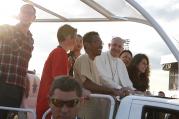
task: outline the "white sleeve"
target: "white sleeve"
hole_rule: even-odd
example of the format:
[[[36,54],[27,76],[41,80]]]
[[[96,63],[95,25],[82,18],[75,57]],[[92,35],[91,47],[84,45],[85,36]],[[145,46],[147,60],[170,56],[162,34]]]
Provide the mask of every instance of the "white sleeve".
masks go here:
[[[126,66],[125,65],[121,59],[119,59],[119,64],[120,68],[118,69],[121,82],[123,86],[124,87],[128,87],[132,89],[136,89],[133,87],[133,85],[129,77]]]
[[[106,80],[101,77],[100,76],[101,82],[102,85],[110,88],[114,88],[118,89],[123,88],[121,86],[114,82],[109,80]]]

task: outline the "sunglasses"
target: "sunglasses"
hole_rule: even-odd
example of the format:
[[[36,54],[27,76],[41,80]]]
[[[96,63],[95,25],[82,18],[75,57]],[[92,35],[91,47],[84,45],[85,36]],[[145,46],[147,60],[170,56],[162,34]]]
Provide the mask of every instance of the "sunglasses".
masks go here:
[[[62,108],[64,105],[70,108],[72,108],[76,106],[79,102],[79,99],[75,99],[66,101],[63,101],[59,99],[52,98],[51,101],[52,104],[56,107]]]

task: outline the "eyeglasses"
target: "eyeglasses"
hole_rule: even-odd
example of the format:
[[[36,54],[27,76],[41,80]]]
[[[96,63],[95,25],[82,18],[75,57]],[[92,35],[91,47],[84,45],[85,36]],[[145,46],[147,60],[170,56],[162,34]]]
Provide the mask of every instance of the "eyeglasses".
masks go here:
[[[52,98],[51,101],[52,104],[56,107],[57,107],[61,108],[65,105],[70,108],[72,108],[76,106],[79,102],[79,99],[75,99],[66,101],[63,101],[59,99]]]

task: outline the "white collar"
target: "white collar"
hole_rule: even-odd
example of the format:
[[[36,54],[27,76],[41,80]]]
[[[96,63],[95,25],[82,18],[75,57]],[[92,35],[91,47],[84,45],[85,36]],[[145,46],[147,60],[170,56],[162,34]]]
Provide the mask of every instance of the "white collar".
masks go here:
[[[112,60],[117,60],[118,58],[117,57],[113,57],[110,52],[109,50],[107,53],[107,54],[110,58]]]

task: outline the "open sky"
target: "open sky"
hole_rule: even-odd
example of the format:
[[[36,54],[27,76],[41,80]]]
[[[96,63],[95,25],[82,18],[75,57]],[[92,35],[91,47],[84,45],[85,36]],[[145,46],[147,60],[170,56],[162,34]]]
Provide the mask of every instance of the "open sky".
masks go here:
[[[149,56],[151,66],[150,89],[153,91],[164,90],[168,90],[168,72],[162,70],[162,65],[160,64],[161,56],[166,55],[171,53],[170,51],[155,30],[147,25],[143,25],[138,23],[126,22],[119,22],[107,23],[101,22],[103,23],[68,23],[70,24],[78,29],[78,33],[82,35],[89,31],[98,31],[104,43],[103,51],[109,50],[107,45],[114,36],[119,36],[125,39],[130,39],[129,49],[133,52],[134,55],[138,53],[144,53]],[[29,64],[29,70],[35,69],[40,77],[42,72],[43,66],[47,57],[51,50],[57,46],[58,44],[56,36],[57,29],[65,23],[33,23],[30,29],[32,31],[35,41],[33,54]],[[179,0],[135,0],[146,9],[159,23],[171,37],[176,46],[179,46],[178,41],[179,43],[179,35],[178,31],[179,23]],[[2,19],[0,19],[0,24],[7,23],[13,24],[15,22],[2,17],[3,15],[7,16],[7,14],[13,12],[18,3],[13,3],[13,6],[7,7],[7,5],[3,5],[3,3],[1,0],[0,9],[0,15]],[[100,2],[114,11],[118,9],[118,5],[114,2],[110,2],[110,0],[104,0],[104,2],[101,0],[95,0]],[[61,4],[66,1],[60,1],[59,4]],[[77,4],[73,2],[70,6]],[[76,12],[73,14],[78,15]],[[4,4],[8,4],[5,1]]]

